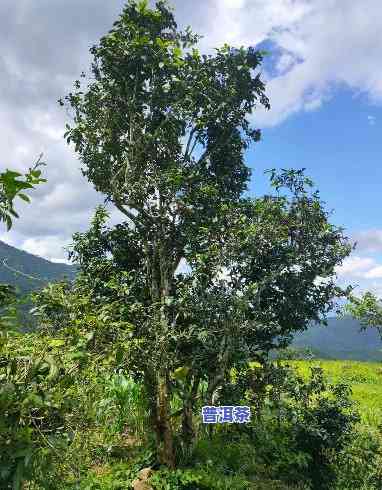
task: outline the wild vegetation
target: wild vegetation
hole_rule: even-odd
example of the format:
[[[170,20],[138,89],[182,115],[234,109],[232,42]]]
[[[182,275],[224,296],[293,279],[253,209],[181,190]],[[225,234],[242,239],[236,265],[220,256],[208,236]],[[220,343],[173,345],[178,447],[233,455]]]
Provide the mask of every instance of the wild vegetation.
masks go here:
[[[351,398],[356,404],[360,413],[362,424],[377,429],[382,423],[382,368],[380,363],[373,363],[350,361],[344,361],[338,360],[334,361],[313,359],[309,361],[299,360],[290,361],[291,366],[295,367],[302,376],[307,377],[311,366],[317,366],[322,368],[327,380],[333,383],[343,383],[349,385],[352,390]]]
[[[0,415],[0,481],[3,489],[116,489],[131,488],[184,489],[381,489],[381,435],[377,426],[362,425],[347,383],[326,379],[322,369],[313,366],[307,376],[285,362],[270,361],[270,352],[289,346],[295,332],[306,329],[311,321],[323,322],[339,297],[350,298],[351,288],[343,289],[335,284],[334,269],[352,250],[341,228],[332,225],[319,195],[302,170],[269,171],[274,194],[254,199],[242,197],[251,174],[243,156],[250,143],[260,140],[260,131],[251,127],[249,117],[259,103],[270,108],[259,70],[264,55],[251,47],[237,49],[226,45],[213,55],[201,55],[196,47],[199,38],[189,29],[181,33],[167,4],[160,0],[152,10],[147,2],[130,0],[112,29],[93,49],[92,79],[75,82],[75,90],[64,99],[75,115],[65,134],[83,163],[83,173],[99,192],[125,216],[126,221],[110,228],[106,207],[97,207],[88,232],[74,234],[70,257],[80,268],[76,280],[53,283],[32,295],[38,330],[20,334],[15,316],[15,296],[10,288],[1,288]],[[200,416],[204,405],[247,405],[253,410],[250,423],[205,425]],[[8,210],[17,193],[8,194]],[[188,272],[178,269],[186,261]]]

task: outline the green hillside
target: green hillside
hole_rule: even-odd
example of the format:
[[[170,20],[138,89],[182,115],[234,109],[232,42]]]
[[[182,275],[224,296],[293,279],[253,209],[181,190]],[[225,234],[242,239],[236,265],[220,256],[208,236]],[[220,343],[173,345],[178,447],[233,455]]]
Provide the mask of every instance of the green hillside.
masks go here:
[[[75,266],[65,264],[53,263],[45,259],[18,249],[0,241],[0,283],[9,284],[15,286],[19,297],[23,297],[28,293],[42,288],[50,282],[54,282],[62,279],[66,277],[70,280],[74,279],[76,272]],[[33,317],[28,313],[32,305],[28,302],[19,307],[23,326],[23,330],[28,330],[35,325]]]
[[[365,331],[360,331],[361,326],[359,322],[349,316],[341,318],[332,318],[328,319],[328,327],[313,324],[307,331],[296,334],[293,345],[296,348],[310,348],[319,357],[330,359],[335,359],[367,361],[382,361],[382,342],[376,329],[368,329]]]
[[[75,266],[65,264],[53,263],[43,258],[39,257],[18,249],[0,241],[0,283],[5,283],[13,285],[22,293],[26,293],[40,288],[50,282],[59,280],[65,277],[71,280],[75,277],[76,271]]]

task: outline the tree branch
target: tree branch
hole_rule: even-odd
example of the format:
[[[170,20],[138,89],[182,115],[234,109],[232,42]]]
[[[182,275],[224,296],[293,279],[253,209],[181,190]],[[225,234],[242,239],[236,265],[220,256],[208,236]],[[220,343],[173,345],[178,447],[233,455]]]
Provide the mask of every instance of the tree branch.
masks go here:
[[[197,127],[196,129],[196,125],[191,131],[189,136],[184,155],[184,159],[186,159],[188,155],[188,157],[190,157],[194,148],[195,144],[195,142],[192,149],[190,153],[189,152],[190,145],[194,134],[195,134]]]
[[[114,199],[114,203],[118,210],[126,216],[136,225],[138,220],[136,215],[135,215],[123,207],[123,206],[115,197]]]

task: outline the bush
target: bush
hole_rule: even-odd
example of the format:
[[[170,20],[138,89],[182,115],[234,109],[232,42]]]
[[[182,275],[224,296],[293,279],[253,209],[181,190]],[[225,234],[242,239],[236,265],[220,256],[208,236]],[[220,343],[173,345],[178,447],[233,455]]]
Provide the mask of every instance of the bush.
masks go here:
[[[185,469],[184,470],[180,469],[173,471],[166,469],[161,469],[153,474],[149,481],[154,488],[160,490],[199,490],[208,489],[211,487],[205,486],[202,482],[202,477],[194,471]]]
[[[335,490],[352,490],[356,488],[360,490],[378,490],[382,488],[382,434],[359,428],[352,439],[344,448],[340,453],[335,455],[333,459],[334,470],[336,474],[336,483]]]
[[[41,475],[39,469],[43,464],[46,474],[56,456],[57,446],[61,448],[67,444],[67,436],[64,432],[64,414],[70,411],[70,401],[58,387],[59,383],[57,377],[59,369],[53,356],[44,352],[37,335],[24,335],[19,337],[14,333],[2,347],[0,355],[0,445],[1,449],[0,458],[0,488],[20,489],[24,480],[39,479]],[[21,349],[21,339],[26,344],[36,342],[36,351],[34,355],[28,352],[28,348]]]

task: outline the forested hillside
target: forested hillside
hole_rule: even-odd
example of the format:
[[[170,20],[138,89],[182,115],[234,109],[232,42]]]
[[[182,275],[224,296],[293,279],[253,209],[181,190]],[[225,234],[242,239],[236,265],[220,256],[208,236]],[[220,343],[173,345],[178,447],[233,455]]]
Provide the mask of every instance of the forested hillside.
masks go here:
[[[294,339],[293,346],[297,348],[311,348],[316,355],[323,358],[336,359],[342,359],[370,361],[382,361],[382,348],[380,336],[376,329],[368,329],[364,331],[360,331],[361,325],[359,321],[348,315],[344,317],[328,318],[328,326],[312,324],[305,332],[297,333]]]
[[[24,294],[33,290],[39,289],[50,282],[56,281],[66,277],[71,280],[76,276],[76,267],[71,265],[57,263],[53,263],[45,259],[26,252],[0,241],[0,283],[10,284],[18,288],[20,292]]]

